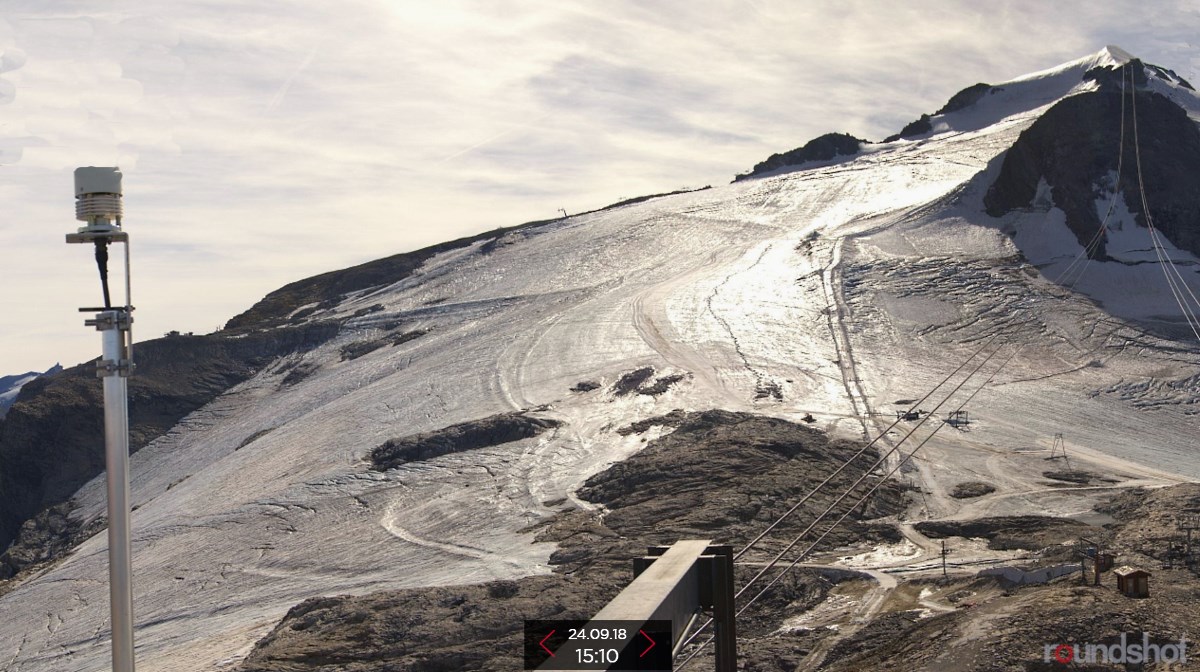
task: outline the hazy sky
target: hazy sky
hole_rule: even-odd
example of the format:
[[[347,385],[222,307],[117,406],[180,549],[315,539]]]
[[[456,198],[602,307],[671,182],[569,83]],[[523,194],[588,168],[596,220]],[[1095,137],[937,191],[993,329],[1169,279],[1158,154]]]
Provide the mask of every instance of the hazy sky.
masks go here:
[[[1200,32],[1200,13],[1195,2],[855,2],[844,0],[613,0],[540,2],[508,0],[293,0],[0,0],[0,235],[5,289],[0,301],[0,375],[83,361],[98,354],[99,335],[85,328],[75,308],[100,301],[90,247],[64,245],[63,234],[74,230],[72,170],[81,165],[120,165],[125,175],[126,228],[132,235],[138,339],[173,330],[209,332],[285,282],[492,228],[599,207],[624,197],[728,181],[767,156],[834,129],[878,140],[975,81],[998,82],[1095,52],[1110,42],[1200,84],[1200,51],[1189,41]]]

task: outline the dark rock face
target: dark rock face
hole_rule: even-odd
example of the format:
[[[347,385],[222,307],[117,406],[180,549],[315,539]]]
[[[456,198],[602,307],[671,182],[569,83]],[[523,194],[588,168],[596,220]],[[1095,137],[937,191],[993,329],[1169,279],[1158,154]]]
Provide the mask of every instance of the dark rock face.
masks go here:
[[[973,105],[985,96],[995,90],[991,85],[984,83],[977,83],[958,92],[941,108],[933,114],[938,115],[947,114],[965,109]],[[920,118],[908,124],[898,133],[885,138],[883,142],[893,142],[902,138],[907,139],[926,134],[933,130],[930,114],[922,114]]]
[[[372,468],[381,471],[391,469],[406,463],[431,459],[447,454],[483,448],[535,437],[549,429],[561,426],[560,422],[552,419],[531,417],[522,412],[513,412],[494,415],[478,420],[452,425],[436,431],[390,440],[374,449],[371,454]]]
[[[0,395],[5,395],[5,393],[11,393],[20,381],[31,377],[52,375],[63,370],[63,368],[59,363],[42,373],[34,372],[0,377]],[[0,421],[4,418],[8,410],[16,400],[19,390],[11,396],[0,396]]]
[[[248,310],[227,321],[226,329],[233,330],[265,327],[283,324],[288,316],[302,306],[312,303],[319,305],[299,312],[296,317],[306,317],[318,311],[335,307],[345,294],[397,282],[409,276],[430,258],[441,253],[465,247],[482,240],[497,239],[510,232],[538,227],[558,220],[539,220],[515,226],[496,229],[488,232],[442,243],[411,252],[402,253],[348,268],[329,272],[296,281],[270,293]]]
[[[585,381],[581,381],[577,383],[570,388],[570,391],[578,393],[585,393],[601,388],[601,383],[594,381],[589,380]]]
[[[614,394],[618,396],[624,396],[635,393],[650,396],[658,396],[667,392],[672,386],[686,378],[686,374],[672,374],[659,377],[652,382],[651,381],[655,373],[655,368],[647,366],[623,374],[614,384],[612,388]]]
[[[1120,75],[1109,69],[1096,69],[1087,74],[1102,85],[1099,91],[1076,95],[1059,102],[1020,135],[1005,157],[999,174],[984,199],[988,214],[996,217],[1031,204],[1041,177],[1053,188],[1053,202],[1066,213],[1067,225],[1085,247],[1102,223],[1095,207],[1097,185],[1105,181],[1111,171],[1117,171],[1121,118]],[[1181,108],[1162,96],[1146,91],[1137,91],[1137,127],[1146,197],[1155,226],[1176,246],[1200,255],[1200,192],[1194,188],[1200,176],[1200,131]],[[1137,185],[1131,105],[1126,93],[1126,128],[1122,174],[1118,188],[1124,195],[1124,201],[1143,227],[1147,222]],[[1091,256],[1102,260],[1107,258],[1102,240]]]
[[[908,124],[900,131],[900,138],[909,138],[928,133],[932,131],[932,126],[929,114],[922,114],[920,118]]]
[[[239,670],[243,672],[367,672],[450,672],[460,670],[522,670],[522,628],[524,619],[586,619],[605,603],[595,592],[595,587],[571,579],[574,591],[562,590],[562,578],[542,576],[513,581],[499,581],[481,585],[455,586],[387,592],[358,597],[345,596],[312,598],[292,608],[280,624],[258,644]]]
[[[908,124],[902,129],[900,133],[885,138],[883,142],[892,142],[904,138],[913,138],[931,132],[933,128],[928,114],[922,114],[920,118]]]
[[[64,502],[45,509],[22,525],[15,540],[0,557],[0,580],[10,578],[22,570],[59,557],[106,526],[107,521],[103,516],[84,526],[68,517],[71,508],[69,503]]]
[[[935,112],[935,115],[945,114],[958,111],[967,108],[975,103],[993,90],[992,85],[985,83],[977,83],[960,91],[952,96],[944,106]]]
[[[783,513],[787,506],[769,493],[809,491],[824,475],[818,465],[851,459],[859,446],[845,441],[831,441],[819,430],[777,419],[736,412],[714,410],[654,419],[677,425],[675,431],[650,443],[643,451],[589,479],[579,491],[580,497],[604,504],[611,510],[604,523],[625,535],[659,533],[675,529],[677,536],[708,535],[737,539],[750,536]],[[848,543],[858,538],[897,540],[894,529],[874,530],[859,521],[899,511],[902,495],[898,484],[886,482],[848,524],[826,540],[843,533],[834,543]],[[869,450],[836,478],[829,493],[822,491],[809,502],[822,510],[878,459]],[[727,481],[721,495],[708,495],[716,474]],[[657,501],[661,492],[673,492],[670,502]]]
[[[1095,528],[1071,519],[1042,516],[1009,516],[986,518],[964,521],[924,521],[914,524],[915,529],[930,538],[935,539],[957,536],[971,538],[985,538],[989,540],[989,548],[1000,550],[1022,549],[1036,550],[1060,544],[1064,541],[1094,532]]]
[[[646,366],[624,374],[615,382],[613,388],[614,394],[621,396],[627,395],[634,392],[654,375],[656,369]]]
[[[995,487],[990,484],[982,482],[964,482],[955,485],[950,494],[953,498],[962,499],[978,497],[995,492]]]
[[[45,509],[66,501],[79,487],[104,470],[102,387],[92,362],[32,381],[25,386],[0,428],[0,549],[9,546],[23,522]],[[137,343],[133,352],[138,371],[129,380],[130,445],[132,453],[163,434],[187,414],[203,406],[230,387],[249,378],[264,365],[285,354],[310,349],[337,335],[338,324],[315,323],[231,338],[221,333],[203,336],[178,336]]]
[[[799,148],[780,154],[773,154],[766,160],[755,165],[750,173],[737,176],[734,181],[755,177],[778,169],[814,161],[828,161],[840,156],[851,156],[858,153],[861,147],[866,141],[843,133],[830,133],[815,138]]]

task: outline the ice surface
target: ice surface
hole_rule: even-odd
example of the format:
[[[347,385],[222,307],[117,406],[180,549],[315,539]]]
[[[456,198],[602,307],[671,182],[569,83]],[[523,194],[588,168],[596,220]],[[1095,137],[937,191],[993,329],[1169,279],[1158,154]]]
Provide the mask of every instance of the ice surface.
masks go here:
[[[409,279],[354,295],[337,308],[342,316],[379,303],[384,310],[355,318],[335,341],[264,371],[192,415],[132,458],[138,670],[181,672],[230,668],[292,606],[307,597],[515,577],[549,571],[550,544],[534,544],[528,526],[566,506],[588,506],[573,495],[584,479],[641,448],[640,436],[618,436],[615,427],[676,408],[749,410],[795,419],[811,412],[822,428],[850,438],[879,431],[886,404],[927,390],[997,329],[1024,349],[971,409],[974,431],[940,434],[916,469],[1006,478],[1006,459],[1065,430],[1075,449],[1142,475],[1160,470],[1200,477],[1200,460],[1191,448],[1196,428],[1196,350],[1147,335],[1050,281],[1050,267],[1033,268],[1018,255],[1022,244],[1043,264],[1065,263],[1078,248],[1053,210],[997,221],[982,215],[980,185],[973,180],[1053,98],[1074,90],[1057,71],[1021,81],[1001,104],[952,133],[882,147],[851,162],[621,207],[512,234],[488,252],[479,245],[437,256]],[[0,598],[0,669],[22,672],[108,669],[105,535],[84,542],[69,558]],[[384,440],[509,410],[537,408],[565,424],[539,438],[430,460],[378,474],[364,460]],[[624,372],[645,365],[690,376],[663,396],[614,397],[608,387]],[[342,362],[341,346],[377,338],[396,323],[428,335]],[[98,478],[79,491],[77,516],[90,519],[103,511],[103,482]],[[1058,492],[1025,492],[1001,501],[1013,512],[1044,509]],[[301,382],[285,387],[282,368],[299,360],[315,371]],[[1133,292],[1156,283],[1131,266],[1119,280]],[[582,380],[600,381],[601,390],[573,394],[568,388]],[[1087,279],[1111,277],[1097,268],[1078,287],[1092,292]],[[758,394],[774,384],[783,400]],[[969,129],[990,116],[1004,121]]]

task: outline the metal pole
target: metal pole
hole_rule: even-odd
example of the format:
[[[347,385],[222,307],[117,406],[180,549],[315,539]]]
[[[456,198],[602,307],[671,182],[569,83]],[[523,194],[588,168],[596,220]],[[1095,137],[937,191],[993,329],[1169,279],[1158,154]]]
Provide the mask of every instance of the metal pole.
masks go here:
[[[99,314],[95,325],[102,334],[103,355],[99,373],[103,378],[108,508],[108,533],[113,672],[134,672],[133,610],[131,553],[127,386],[128,359],[126,355],[125,338],[129,317],[124,311],[106,311]]]
[[[948,578],[947,568],[946,564],[946,560],[948,553],[945,540],[942,540],[942,548],[941,552],[942,560],[943,577]]]
[[[122,175],[118,167],[78,167],[74,174],[76,218],[87,225],[65,236],[68,244],[94,244],[105,302],[104,308],[81,308],[79,312],[95,312],[97,317],[85,321],[85,325],[95,327],[102,334],[102,357],[98,365],[97,375],[102,378],[104,403],[112,655],[112,672],[134,672],[133,605],[132,584],[127,377],[133,371],[131,330],[132,314],[128,235],[121,227],[122,213]],[[111,307],[108,283],[108,244],[125,243],[125,307]]]

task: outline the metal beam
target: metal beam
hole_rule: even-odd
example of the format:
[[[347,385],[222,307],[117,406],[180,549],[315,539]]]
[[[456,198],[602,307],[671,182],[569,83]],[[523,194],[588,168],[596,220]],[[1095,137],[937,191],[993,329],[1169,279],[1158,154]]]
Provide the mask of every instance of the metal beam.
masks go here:
[[[659,556],[627,587],[594,616],[594,620],[630,620],[639,621],[660,619],[672,621],[672,644],[679,641],[683,634],[683,628],[699,605],[700,595],[697,562],[701,556],[706,555],[712,542],[708,540],[684,540],[676,543]]]

